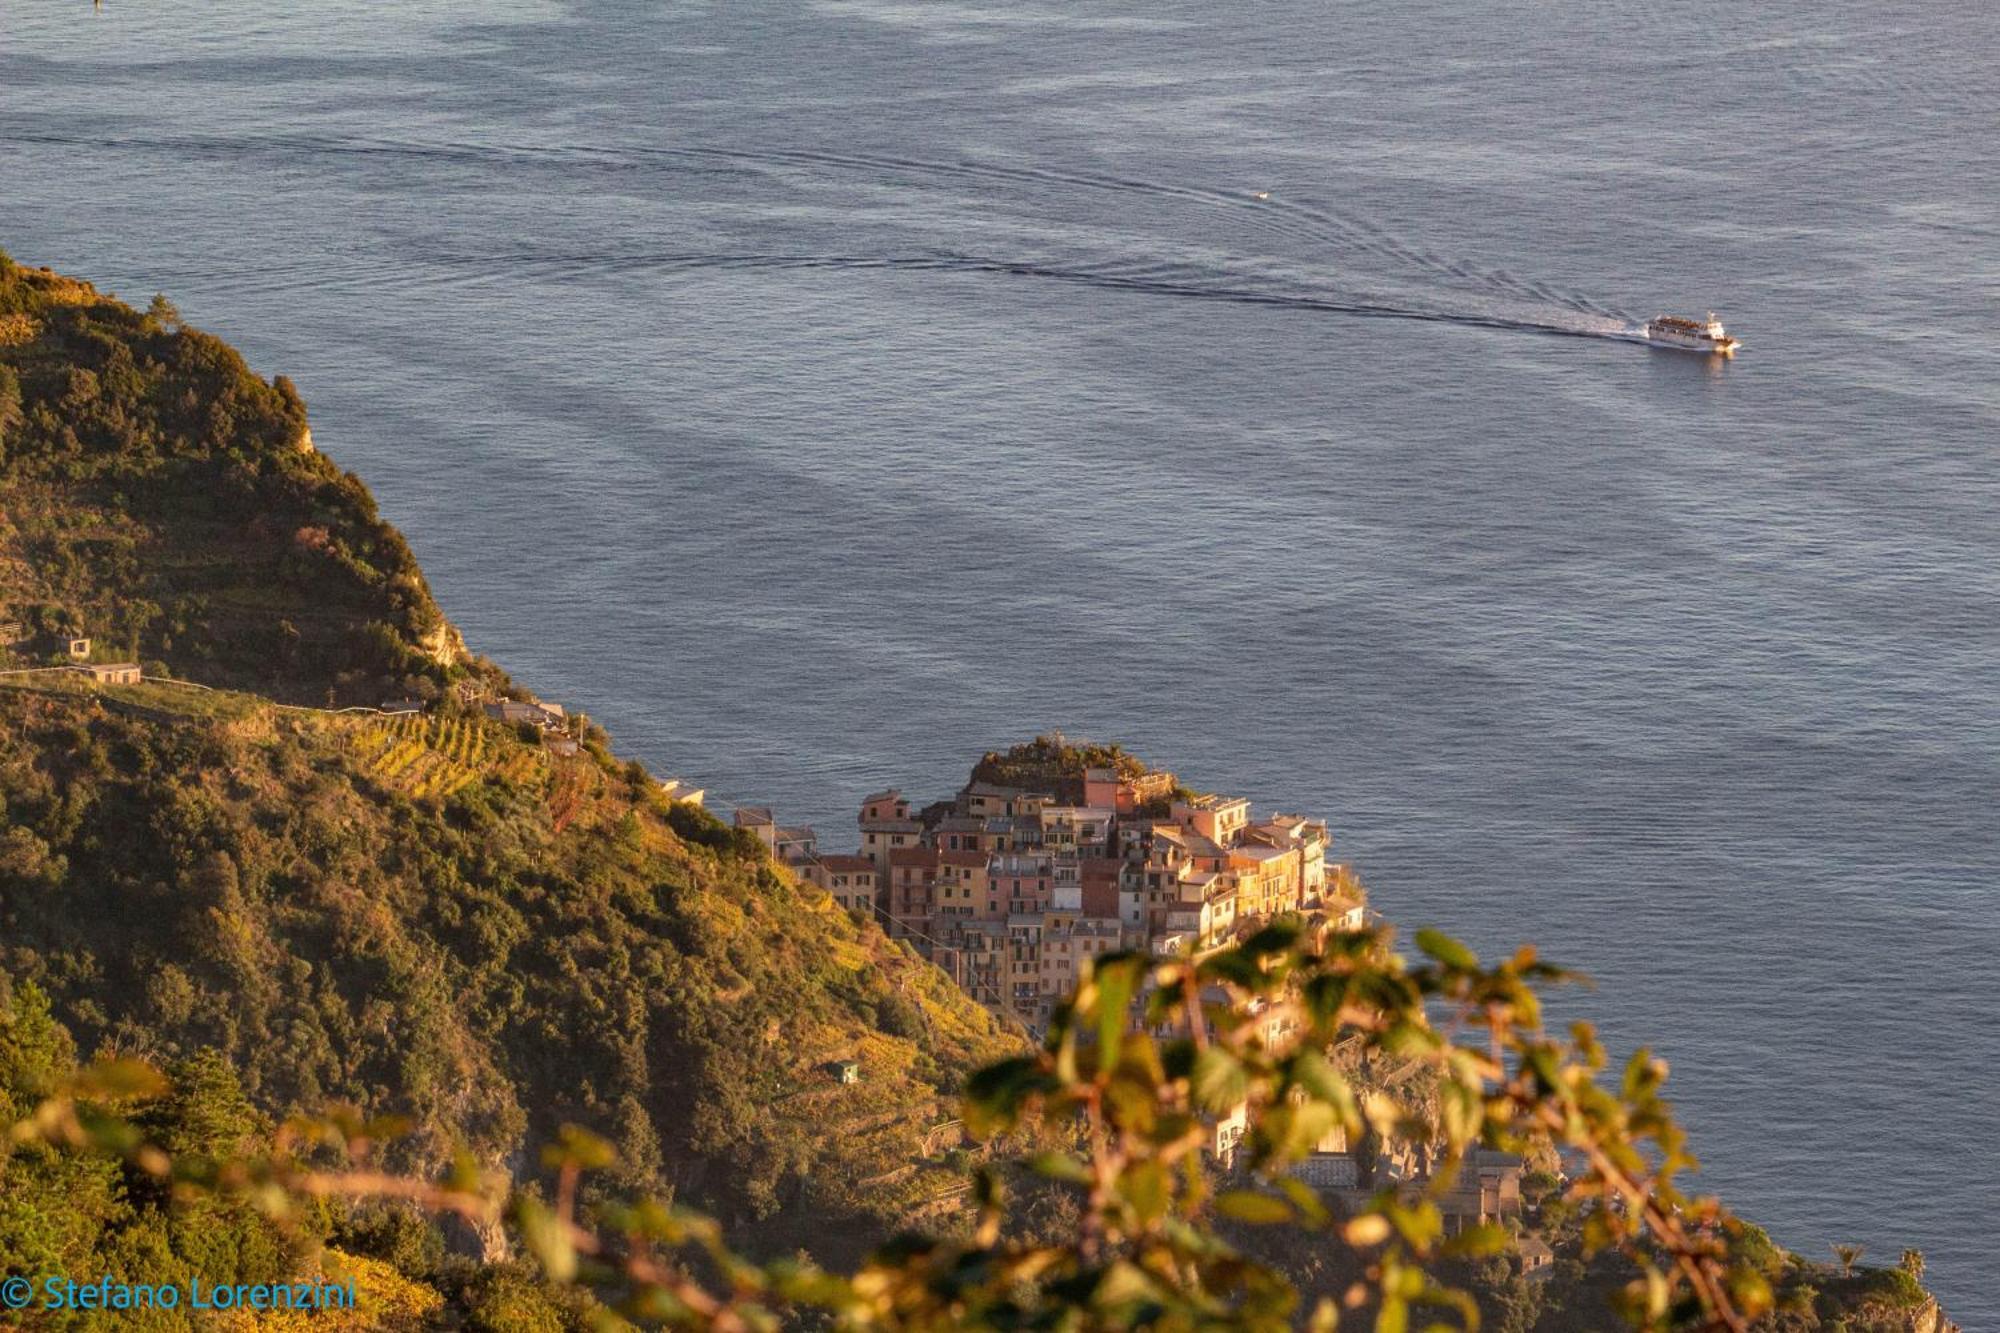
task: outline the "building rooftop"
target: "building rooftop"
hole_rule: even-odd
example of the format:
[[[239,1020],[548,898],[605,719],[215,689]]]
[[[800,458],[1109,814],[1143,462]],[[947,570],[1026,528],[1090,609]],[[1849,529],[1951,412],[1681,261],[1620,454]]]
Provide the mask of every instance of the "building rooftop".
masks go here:
[[[858,822],[860,829],[865,832],[910,833],[918,833],[922,831],[923,826],[921,821],[913,819],[884,819],[870,820],[864,819]]]
[[[1192,795],[1175,803],[1195,810],[1218,810],[1225,807],[1240,805],[1248,806],[1248,798],[1240,797],[1232,797],[1214,793]]]
[[[1077,806],[1063,806],[1051,805],[1043,809],[1042,814],[1043,818],[1067,818],[1077,820],[1097,819],[1108,820],[1115,818],[1116,811],[1109,807]]]

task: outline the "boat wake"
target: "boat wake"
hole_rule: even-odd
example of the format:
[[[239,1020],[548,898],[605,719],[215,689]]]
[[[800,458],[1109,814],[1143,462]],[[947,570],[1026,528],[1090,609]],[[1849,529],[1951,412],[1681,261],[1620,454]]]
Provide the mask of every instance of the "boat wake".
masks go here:
[[[1622,315],[1578,310],[1545,302],[1488,303],[1485,309],[1349,291],[1246,271],[1167,263],[1113,266],[951,253],[905,256],[756,253],[615,254],[522,256],[501,260],[468,257],[461,281],[510,280],[578,281],[592,274],[608,278],[711,271],[874,271],[974,275],[1028,279],[1117,292],[1364,318],[1404,320],[1565,337],[1646,341],[1637,324]]]
[[[1212,186],[1009,159],[941,159],[800,147],[468,143],[312,135],[142,134],[95,136],[29,130],[16,137],[56,145],[220,162],[295,165],[302,156],[368,174],[387,169],[462,173],[468,185],[540,176],[543,188],[611,188],[668,201],[691,196],[698,208],[735,201],[744,207],[739,245],[681,254],[612,249],[600,253],[384,254],[333,280],[266,269],[232,287],[416,285],[541,277],[573,281],[603,275],[721,270],[889,270],[1010,276],[1136,293],[1370,318],[1403,319],[1560,336],[1646,341],[1637,318],[1585,295],[1460,256],[1446,255],[1305,191]],[[873,236],[872,253],[821,252],[818,242]],[[943,233],[982,242],[970,253],[925,246]],[[809,212],[827,224],[799,229],[791,220]],[[708,231],[715,214],[703,211],[694,224]]]
[[[1433,301],[1424,293],[1341,288],[1303,275],[1205,263],[1097,263],[946,252],[906,255],[746,252],[656,252],[542,253],[428,255],[405,264],[380,263],[332,277],[291,272],[283,266],[230,277],[228,288],[240,294],[279,293],[306,285],[325,292],[462,288],[538,282],[561,288],[727,272],[869,272],[953,275],[1029,280],[1108,292],[1371,319],[1403,320],[1560,337],[1647,341],[1629,318],[1530,300]]]

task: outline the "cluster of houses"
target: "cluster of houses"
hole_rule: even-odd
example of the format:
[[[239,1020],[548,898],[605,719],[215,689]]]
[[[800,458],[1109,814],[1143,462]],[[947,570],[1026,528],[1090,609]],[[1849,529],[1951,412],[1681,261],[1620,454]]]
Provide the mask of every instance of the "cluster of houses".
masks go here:
[[[1366,902],[1356,877],[1328,859],[1329,837],[1323,822],[1283,813],[1255,820],[1246,799],[1196,795],[1178,789],[1172,774],[1093,768],[1074,778],[1032,789],[973,779],[950,801],[919,811],[896,789],[865,797],[857,819],[861,846],[851,854],[823,854],[811,829],[780,826],[767,808],[744,807],[734,817],[802,875],[846,907],[875,917],[892,938],[907,941],[983,1004],[1040,1032],[1055,1001],[1072,990],[1087,959],[1125,948],[1164,953],[1195,951],[1221,943],[1249,924],[1288,912],[1304,912],[1359,927]]]
[[[974,778],[949,801],[918,809],[897,789],[867,795],[858,809],[859,848],[851,853],[822,853],[813,829],[781,825],[767,807],[741,807],[734,820],[842,906],[874,917],[891,937],[906,941],[985,1006],[1043,1034],[1054,1004],[1073,990],[1088,959],[1125,948],[1167,954],[1212,948],[1278,914],[1301,912],[1339,928],[1359,929],[1367,913],[1365,893],[1349,868],[1330,860],[1325,823],[1293,814],[1255,818],[1247,799],[1186,793],[1170,774],[1093,768],[1078,778],[1017,787]],[[1296,1169],[1302,1180],[1357,1203],[1382,1187],[1436,1196],[1450,1228],[1517,1218],[1522,1210],[1520,1159],[1482,1151],[1463,1165],[1447,1191],[1430,1190],[1436,1155],[1424,1144],[1353,1145],[1337,1126]],[[1228,1167],[1248,1127],[1246,1107],[1214,1124],[1208,1154]],[[1547,1264],[1547,1248],[1529,1237],[1520,1247],[1524,1271]]]

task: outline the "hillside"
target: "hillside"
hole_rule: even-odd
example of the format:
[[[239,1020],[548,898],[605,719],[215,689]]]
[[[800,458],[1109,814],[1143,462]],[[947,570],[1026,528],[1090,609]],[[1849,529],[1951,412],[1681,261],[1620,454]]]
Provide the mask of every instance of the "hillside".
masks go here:
[[[464,656],[458,636],[438,610],[403,538],[379,517],[365,485],[313,448],[303,401],[285,378],[264,382],[220,339],[186,328],[163,300],[143,314],[76,280],[16,265],[0,252],[0,623],[20,625],[14,665],[46,659],[59,636],[88,636],[96,659],[160,662],[176,674],[304,703],[372,703],[389,696],[437,694]]]
[[[567,759],[460,700],[504,679],[462,651],[397,532],[379,519],[365,487],[307,444],[304,407],[283,379],[267,385],[220,341],[100,296],[85,284],[5,263],[0,275],[0,618],[25,626],[10,668],[42,663],[57,632],[89,634],[98,660],[138,658],[222,691],[150,683],[99,689],[73,673],[0,676],[0,976],[39,987],[84,1054],[113,1051],[169,1065],[206,1047],[221,1051],[257,1108],[273,1115],[340,1102],[414,1117],[401,1165],[434,1169],[464,1146],[488,1162],[532,1173],[536,1148],[564,1121],[589,1126],[618,1144],[630,1183],[700,1203],[785,1241],[823,1232],[831,1218],[899,1219],[963,1183],[924,1150],[965,1071],[1005,1042],[991,1018],[871,926],[859,926],[704,813],[663,802],[641,768],[614,763],[599,732]],[[376,701],[390,691],[441,699],[431,716],[391,719],[278,706]],[[858,1058],[862,1080],[840,1086],[824,1066]]]
[[[951,1095],[969,1067],[1002,1047],[998,1027],[935,972],[770,864],[706,814],[660,801],[643,771],[619,769],[598,751],[565,760],[479,716],[393,722],[281,711],[251,696],[198,694],[158,685],[91,690],[38,678],[0,686],[0,972],[43,989],[81,1047],[171,1064],[207,1046],[223,1053],[257,1106],[278,1115],[343,1102],[415,1118],[401,1165],[435,1170],[459,1147],[516,1169],[566,1121],[611,1138],[637,1187],[664,1189],[742,1222],[846,1216],[898,1219],[960,1183],[922,1150],[926,1129],[953,1117]],[[843,1087],[825,1066],[859,1059],[862,1081]]]

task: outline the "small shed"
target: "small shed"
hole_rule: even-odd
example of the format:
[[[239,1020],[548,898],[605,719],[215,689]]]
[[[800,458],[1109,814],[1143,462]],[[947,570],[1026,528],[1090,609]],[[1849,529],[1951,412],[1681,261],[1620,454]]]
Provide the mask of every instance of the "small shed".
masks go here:
[[[92,641],[87,637],[70,637],[63,640],[67,654],[71,659],[80,661],[88,658],[92,650]]]
[[[143,674],[140,665],[135,663],[116,663],[112,664],[88,664],[79,668],[100,684],[136,684],[141,682]]]
[[[856,1060],[849,1059],[831,1062],[828,1067],[840,1084],[857,1084],[860,1080],[860,1063]]]
[[[559,705],[508,700],[487,703],[483,707],[487,716],[510,725],[524,723],[546,730],[563,726],[567,719],[566,711]]]

